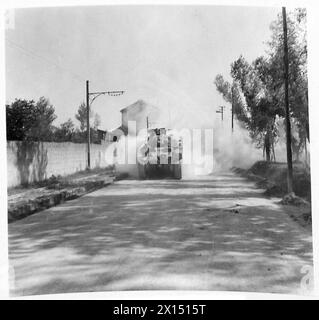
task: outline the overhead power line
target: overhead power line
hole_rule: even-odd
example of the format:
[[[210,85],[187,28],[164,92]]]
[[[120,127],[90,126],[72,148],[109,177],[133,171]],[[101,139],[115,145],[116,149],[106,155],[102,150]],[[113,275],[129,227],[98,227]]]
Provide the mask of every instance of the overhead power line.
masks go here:
[[[34,58],[39,59],[58,68],[63,71],[67,72],[77,80],[82,82],[85,79],[71,70],[63,66],[62,66],[54,61],[38,54],[22,46],[7,38],[6,37],[6,41],[13,47],[20,50],[26,54]]]

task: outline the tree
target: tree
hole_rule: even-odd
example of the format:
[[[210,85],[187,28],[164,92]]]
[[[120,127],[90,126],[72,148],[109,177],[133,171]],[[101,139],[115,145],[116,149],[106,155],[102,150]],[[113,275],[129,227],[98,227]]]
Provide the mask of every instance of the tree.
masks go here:
[[[71,141],[73,140],[74,132],[75,132],[74,125],[71,119],[68,119],[67,121],[59,125],[61,126],[55,130],[54,135],[54,141],[60,142],[67,141]]]
[[[50,104],[49,100],[44,97],[41,97],[35,106],[34,115],[35,116],[33,125],[30,129],[28,133],[28,139],[35,141],[48,141],[52,140],[52,123],[56,118],[55,111],[54,107]]]
[[[6,105],[6,124],[7,140],[25,140],[28,132],[34,123],[34,100],[27,101],[29,100],[16,99],[14,102],[9,105]]]
[[[86,131],[87,125],[87,111],[86,104],[83,102],[82,102],[79,107],[77,113],[76,112],[75,117],[80,123],[80,131],[82,132]],[[91,110],[90,111],[90,118],[92,117]]]
[[[291,116],[298,132],[298,138],[293,141],[298,144],[304,145],[306,140],[310,141],[309,132],[308,101],[307,61],[306,20],[306,13],[305,9],[297,9],[287,14],[287,29],[288,49],[289,71],[289,104],[291,112]],[[282,17],[280,14],[276,20],[271,25],[272,37],[268,44],[270,60],[274,68],[278,70],[277,82],[276,85],[278,88],[277,94],[279,103],[284,107],[284,86],[283,67],[283,56],[284,52],[282,27],[283,23]],[[298,150],[299,146],[292,144],[293,150]]]
[[[267,55],[257,58],[250,64],[241,56],[231,64],[231,74],[233,81],[232,85],[223,79],[223,75],[217,75],[215,79],[216,87],[226,101],[230,103],[233,97],[234,112],[238,120],[243,123],[258,146],[263,147],[268,161],[274,156],[274,147],[278,133],[278,119],[285,116],[283,57],[284,52],[283,41],[282,16],[278,15],[278,19],[271,24],[272,39],[268,42]],[[309,137],[308,102],[307,63],[306,18],[306,13],[304,9],[298,9],[289,14],[287,19],[288,31],[289,75],[289,87],[290,91],[289,100],[293,130],[297,130],[297,138],[294,133],[292,148],[297,159],[301,148]]]
[[[269,79],[265,76],[265,72],[269,67],[265,58],[260,57],[250,64],[241,56],[231,64],[231,75],[233,79],[233,85],[224,80],[222,76],[218,75],[215,80],[215,84],[217,89],[223,96],[226,101],[233,103],[234,113],[239,121],[243,123],[252,138],[256,143],[258,147],[262,147],[266,156],[267,161],[271,161],[271,157],[275,158],[274,151],[274,144],[277,133],[276,126],[276,116],[279,112],[273,102],[273,98],[268,89],[269,83]]]
[[[50,141],[52,138],[52,123],[56,118],[54,107],[49,103],[48,99],[41,97],[37,103],[32,100],[17,99],[10,105],[6,105],[7,136],[7,140],[20,140],[43,141]]]
[[[80,123],[80,131],[82,132],[86,132],[87,124],[87,108],[85,103],[83,102],[82,102],[79,107],[77,113],[76,112],[75,117]],[[97,129],[100,124],[101,120],[99,115],[98,114],[93,112],[90,107],[90,121],[93,117],[94,119],[93,124],[93,128],[96,129]]]
[[[100,118],[99,114],[95,113],[94,118],[93,128],[96,130],[100,126],[101,122],[101,118]]]
[[[248,117],[247,126],[251,136],[258,142],[258,146],[263,148],[267,161],[271,161],[271,157],[275,158],[274,151],[274,145],[277,134],[276,121],[276,116],[278,115],[279,111],[274,101],[274,97],[269,89],[269,82],[271,82],[271,78],[269,76],[269,71],[270,67],[267,61],[264,57],[257,58],[251,65],[241,57],[232,64],[231,72],[232,76],[239,85],[245,99],[245,103]]]

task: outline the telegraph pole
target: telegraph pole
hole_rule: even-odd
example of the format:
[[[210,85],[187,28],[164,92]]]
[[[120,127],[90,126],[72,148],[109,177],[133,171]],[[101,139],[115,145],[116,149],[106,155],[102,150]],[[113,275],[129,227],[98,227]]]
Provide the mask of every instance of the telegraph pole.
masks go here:
[[[86,96],[87,116],[87,168],[90,169],[90,142],[91,144],[90,137],[90,105],[92,105],[93,101],[98,97],[106,94],[110,96],[118,96],[124,94],[124,91],[110,91],[90,92],[89,89],[89,82],[87,79],[86,84]],[[91,101],[90,102],[90,97],[92,97]]]
[[[86,96],[87,114],[87,168],[90,169],[90,120],[89,122],[90,116],[90,109],[89,92],[89,82],[87,79],[86,84]]]
[[[233,83],[231,90],[231,124],[232,134],[234,131],[234,102],[233,95],[234,89],[234,85]]]
[[[307,146],[307,137],[305,137],[305,157],[306,167],[308,165],[308,161]]]
[[[284,70],[285,92],[285,99],[286,133],[287,162],[288,167],[287,178],[287,189],[288,193],[293,193],[293,170],[292,161],[291,138],[291,126],[290,121],[289,98],[289,65],[288,50],[287,27],[286,8],[282,7],[283,26],[284,44]]]
[[[221,106],[218,108],[220,109],[215,112],[217,113],[221,113],[221,119],[223,122],[223,117],[225,106]]]

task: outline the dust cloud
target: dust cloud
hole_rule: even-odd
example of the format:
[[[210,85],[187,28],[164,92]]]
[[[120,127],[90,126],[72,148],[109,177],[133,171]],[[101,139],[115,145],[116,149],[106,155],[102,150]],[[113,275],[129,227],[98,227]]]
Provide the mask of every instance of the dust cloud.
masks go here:
[[[187,128],[181,129],[171,128],[173,134],[177,137],[183,136],[183,151],[182,177],[185,179],[195,178],[200,175],[206,175],[216,172],[227,171],[233,167],[248,168],[255,162],[263,159],[263,153],[262,149],[258,149],[249,136],[248,131],[242,127],[235,121],[233,133],[230,124],[225,121],[222,123],[217,118],[212,128],[207,128],[207,123],[205,123],[199,128],[192,128],[190,119]],[[132,178],[139,179],[139,168],[137,158],[142,157],[144,151],[143,146],[147,140],[146,130],[141,130],[137,135],[136,140],[134,135],[122,136],[117,143],[111,143],[108,147],[108,159],[112,159],[111,164],[114,164],[118,172],[127,174]],[[189,132],[191,139],[190,144],[182,133]],[[278,156],[284,152],[284,147],[280,144],[280,149],[276,156]],[[183,123],[187,124],[185,121],[186,117],[184,112]],[[160,122],[165,126],[163,117]]]

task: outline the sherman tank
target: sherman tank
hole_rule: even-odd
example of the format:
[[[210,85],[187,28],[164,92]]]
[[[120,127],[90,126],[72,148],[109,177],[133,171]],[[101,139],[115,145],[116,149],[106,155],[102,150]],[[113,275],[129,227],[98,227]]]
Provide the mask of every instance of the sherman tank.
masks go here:
[[[156,128],[154,129],[148,129],[146,141],[139,147],[137,155],[138,157],[138,165],[139,177],[142,179],[181,179],[182,175],[181,172],[182,150],[182,139],[176,136],[173,131],[165,128]]]

